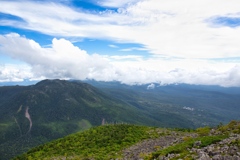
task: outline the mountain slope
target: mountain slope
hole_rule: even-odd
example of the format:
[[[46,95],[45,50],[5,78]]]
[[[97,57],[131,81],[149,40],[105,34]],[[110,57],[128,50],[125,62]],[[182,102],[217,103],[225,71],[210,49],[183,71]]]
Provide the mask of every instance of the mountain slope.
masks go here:
[[[172,127],[171,125],[182,122],[178,127],[185,127],[186,121],[194,123],[194,127],[209,126],[216,126],[221,122],[225,124],[234,119],[239,119],[240,105],[240,88],[238,87],[227,88],[216,86],[186,85],[188,84],[169,85],[163,86],[156,83],[151,84],[137,85],[130,85],[122,84],[119,82],[109,82],[89,81],[85,81],[88,83],[100,89],[107,94],[111,95],[126,102],[127,103],[147,112],[150,115],[156,119],[162,122],[166,125]]]
[[[197,159],[205,157],[205,159],[209,159],[210,157],[230,159],[235,158],[240,158],[238,154],[240,150],[240,144],[239,140],[240,136],[240,122],[235,121],[231,121],[227,126],[218,126],[218,128],[212,128],[206,127],[195,130],[177,130],[131,125],[124,124],[112,125],[106,125],[92,128],[86,131],[73,134],[37,147],[30,150],[26,153],[15,158],[15,160],[30,159],[43,159],[47,160],[54,159],[93,159],[97,160],[104,159],[169,159]]]
[[[145,113],[141,112],[134,107],[123,102],[115,98],[112,98],[94,87],[85,83],[79,82],[72,82],[60,80],[44,80],[35,85],[22,87],[20,86],[4,87],[0,87],[0,138],[0,157],[6,159],[27,150],[29,148],[54,139],[59,138],[72,133],[89,128],[93,126],[101,125],[102,122],[122,122],[138,124],[147,124],[160,125],[161,123],[145,115]]]

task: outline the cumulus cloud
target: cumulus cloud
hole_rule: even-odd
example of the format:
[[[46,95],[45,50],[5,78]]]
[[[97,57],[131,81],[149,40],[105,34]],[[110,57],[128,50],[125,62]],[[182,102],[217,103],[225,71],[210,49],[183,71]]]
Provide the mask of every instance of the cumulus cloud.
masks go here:
[[[9,34],[4,36],[0,35],[0,51],[12,57],[23,61],[31,66],[31,69],[35,76],[43,76],[51,78],[70,78],[85,79],[90,71],[93,72],[97,72],[97,70],[101,70],[105,68],[108,63],[105,59],[96,54],[92,55],[88,55],[86,51],[82,50],[75,46],[69,41],[64,39],[59,39],[53,38],[51,47],[45,48],[41,47],[38,43],[33,40],[28,39],[21,36],[17,34]]]
[[[194,59],[167,59],[159,57],[151,57],[147,59],[140,56],[126,56],[112,57],[107,55],[103,56],[96,54],[91,55],[74,45],[69,41],[65,39],[58,39],[54,38],[50,47],[46,48],[43,47],[33,40],[21,36],[15,33],[13,33],[6,35],[0,35],[0,52],[22,61],[29,65],[20,66],[16,65],[9,66],[5,65],[1,65],[0,80],[4,81],[8,80],[15,81],[23,79],[61,78],[86,79],[92,79],[106,81],[111,81],[116,80],[128,84],[137,84],[158,83],[163,85],[166,84],[180,83],[197,84],[214,85],[229,86],[240,86],[240,67],[239,62],[233,61],[214,61]]]
[[[29,79],[33,78],[33,73],[32,75],[31,70],[29,66],[25,65],[21,65],[5,64],[0,64],[0,82],[10,82],[8,81],[14,82],[23,81],[25,79]]]
[[[226,19],[233,16],[239,18],[239,12],[240,4],[238,0],[232,0],[230,4],[228,0],[211,0],[211,3],[207,0],[167,0],[128,0],[118,1],[108,0],[98,1],[100,5],[104,6],[117,7],[118,11],[110,10],[94,12],[73,8],[60,4],[45,1],[41,3],[34,1],[12,1],[2,0],[0,7],[1,12],[19,17],[23,21],[11,20],[0,20],[0,25],[5,25],[28,29],[55,36],[70,37],[82,37],[113,40],[116,42],[133,43],[138,43],[142,45],[153,54],[163,55],[167,57],[200,58],[216,58],[239,57],[240,49],[239,45],[240,37],[240,27],[233,27],[228,23],[222,23],[216,27],[214,25],[216,17],[223,17]]]

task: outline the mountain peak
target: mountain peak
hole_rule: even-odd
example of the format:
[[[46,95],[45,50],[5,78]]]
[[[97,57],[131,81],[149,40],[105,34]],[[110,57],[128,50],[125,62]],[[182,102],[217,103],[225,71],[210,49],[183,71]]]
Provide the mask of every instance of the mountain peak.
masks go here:
[[[57,85],[62,85],[68,83],[66,80],[54,79],[46,79],[44,80],[43,80],[37,83],[36,86],[48,85],[59,84]]]

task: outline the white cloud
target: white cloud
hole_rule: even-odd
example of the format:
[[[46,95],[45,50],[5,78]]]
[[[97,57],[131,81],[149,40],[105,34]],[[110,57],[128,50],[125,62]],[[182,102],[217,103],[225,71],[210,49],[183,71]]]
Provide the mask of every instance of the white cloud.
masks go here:
[[[0,36],[0,51],[11,56],[12,57],[23,61],[30,65],[35,76],[39,77],[43,76],[51,78],[73,78],[84,79],[87,77],[89,70],[94,71],[101,70],[108,65],[107,61],[98,55],[88,55],[85,51],[80,49],[72,44],[71,42],[64,39],[53,39],[51,48],[43,48],[36,42],[32,40],[21,37],[16,34],[9,34],[5,36]]]
[[[14,81],[24,79],[58,78],[91,79],[107,81],[113,81],[111,80],[121,81],[122,83],[133,84],[159,83],[164,84],[182,83],[195,84],[216,85],[227,86],[240,86],[240,67],[239,62],[233,61],[213,61],[193,59],[167,59],[156,57],[146,59],[134,56],[122,56],[117,57],[111,56],[101,56],[97,54],[90,55],[85,51],[73,45],[69,40],[53,38],[51,47],[45,48],[41,47],[38,43],[33,40],[22,37],[20,35],[12,33],[7,35],[0,35],[0,52],[22,61],[28,64],[28,66],[11,66],[9,65],[1,66],[0,81],[4,81],[9,80]]]
[[[1,65],[0,63],[0,82],[8,82],[10,81],[15,82],[22,81],[24,79],[31,79],[33,76],[30,70],[30,67],[26,65],[19,65],[7,64]]]
[[[154,89],[155,88],[155,84],[151,83],[151,84],[147,86],[147,89]]]
[[[214,27],[210,22],[212,17],[223,16],[227,17],[234,15],[239,17],[239,11],[240,5],[239,0],[232,0],[231,3],[227,0],[167,0],[130,0],[116,1],[110,0],[98,1],[101,5],[105,6],[120,7],[117,12],[113,11],[89,12],[50,2],[41,3],[33,1],[10,1],[2,0],[0,7],[1,12],[21,17],[25,22],[20,22],[13,20],[0,20],[0,25],[6,25],[38,31],[50,35],[66,37],[82,37],[113,40],[119,42],[128,42],[141,44],[153,54],[159,54],[168,57],[199,58],[215,58],[240,57],[240,49],[239,45],[240,39],[240,27]]]
[[[123,56],[125,55],[121,56],[117,55],[113,56],[109,56],[105,55],[104,57],[109,59],[110,60],[114,60],[112,61],[116,60],[120,61],[118,60],[132,60],[133,61],[140,60],[144,57],[136,55],[129,55]]]
[[[109,46],[108,44],[109,47],[114,48],[120,48],[118,46],[110,44]]]
[[[141,84],[154,82],[163,84],[173,84],[178,83],[197,84],[210,85],[233,86],[240,86],[239,79],[240,81],[239,72],[240,66],[234,62],[216,62],[218,61],[211,62],[204,60],[195,60],[191,59],[187,60],[176,59],[171,61],[163,59],[157,59],[156,58],[152,59],[135,61],[114,62],[114,66],[116,67],[115,75],[116,73],[118,80],[124,83],[131,84],[137,83]]]
[[[194,108],[184,106],[183,109],[191,111],[194,111]]]
[[[111,7],[120,8],[118,7],[123,7],[127,5],[129,5],[138,1],[139,0],[122,0],[118,1],[114,0],[100,0],[102,1],[98,1],[97,3],[102,6]]]
[[[121,49],[118,51],[128,52],[136,50],[141,51],[146,51],[148,49],[137,47],[132,47],[128,48]]]

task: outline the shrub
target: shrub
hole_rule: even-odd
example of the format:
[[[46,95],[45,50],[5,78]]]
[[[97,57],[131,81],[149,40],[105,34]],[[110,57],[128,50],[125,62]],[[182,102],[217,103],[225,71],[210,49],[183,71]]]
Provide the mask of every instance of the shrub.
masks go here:
[[[207,136],[208,135],[210,131],[210,127],[204,127],[196,129],[196,132],[201,136]]]

